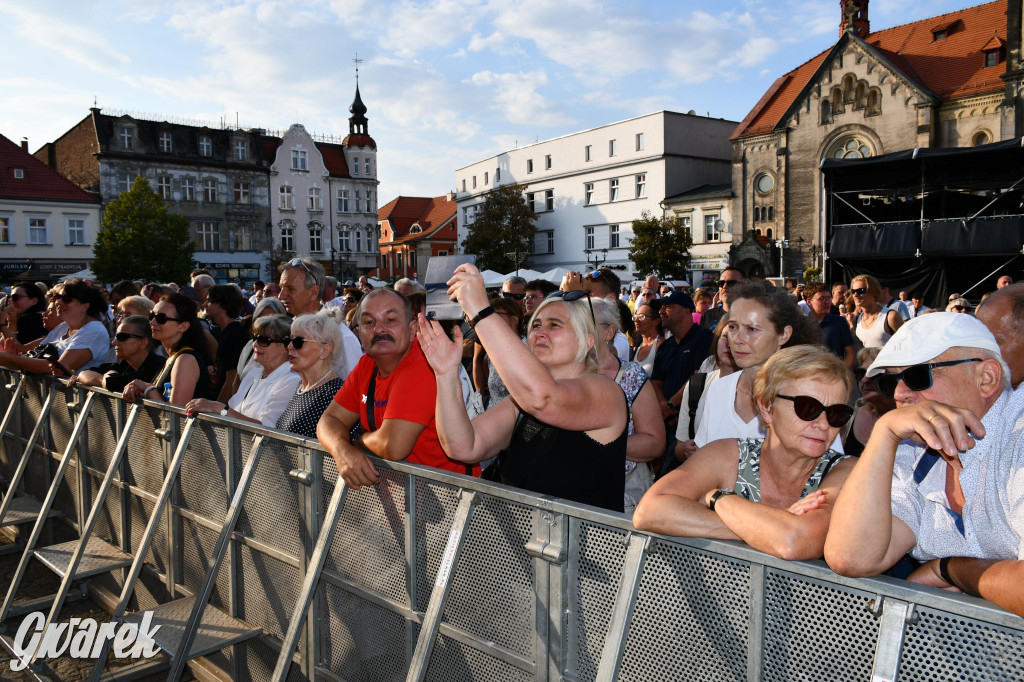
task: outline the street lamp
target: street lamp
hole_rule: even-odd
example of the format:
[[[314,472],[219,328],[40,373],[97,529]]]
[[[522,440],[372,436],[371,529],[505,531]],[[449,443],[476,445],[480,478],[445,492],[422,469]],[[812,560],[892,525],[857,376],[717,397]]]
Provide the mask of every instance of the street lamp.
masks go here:
[[[585,249],[588,264],[593,265],[594,270],[599,269],[601,265],[607,261],[607,255],[608,251],[607,247],[602,249]]]
[[[780,263],[779,274],[780,280],[784,278],[784,272],[783,268],[784,260],[784,250],[789,247],[789,241],[785,239],[779,239],[774,242],[775,246],[779,249],[779,255]]]
[[[524,251],[520,251],[517,245],[516,249],[505,253],[506,258],[512,259],[516,272],[517,277],[518,275],[521,264],[525,261],[529,254]]]

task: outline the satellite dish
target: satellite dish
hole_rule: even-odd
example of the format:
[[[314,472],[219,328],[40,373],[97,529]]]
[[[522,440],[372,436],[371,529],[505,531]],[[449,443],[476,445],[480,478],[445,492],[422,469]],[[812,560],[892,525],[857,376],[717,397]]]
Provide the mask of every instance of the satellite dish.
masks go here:
[[[715,221],[714,226],[715,231],[719,233],[720,236],[731,237],[731,232],[727,228],[725,221],[720,218]]]

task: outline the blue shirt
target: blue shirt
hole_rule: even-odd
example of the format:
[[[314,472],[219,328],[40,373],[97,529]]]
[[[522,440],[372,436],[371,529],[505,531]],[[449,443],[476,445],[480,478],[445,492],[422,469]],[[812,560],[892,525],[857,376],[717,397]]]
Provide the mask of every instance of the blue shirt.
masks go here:
[[[845,348],[853,345],[852,336],[849,326],[845,319],[835,315],[827,314],[819,324],[825,344],[831,351],[841,359],[845,359]]]

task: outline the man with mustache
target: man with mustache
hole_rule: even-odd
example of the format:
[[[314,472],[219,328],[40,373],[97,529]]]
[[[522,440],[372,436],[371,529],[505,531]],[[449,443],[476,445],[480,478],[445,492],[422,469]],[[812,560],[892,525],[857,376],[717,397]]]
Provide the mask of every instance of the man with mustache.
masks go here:
[[[378,483],[378,473],[364,451],[389,460],[403,460],[472,475],[479,475],[479,465],[468,465],[448,459],[440,444],[435,424],[436,381],[413,332],[411,307],[407,298],[388,288],[372,289],[361,300],[356,312],[359,335],[366,351],[320,419],[317,430],[318,439],[335,459],[340,477],[353,489]],[[353,441],[349,433],[358,421],[364,432]]]

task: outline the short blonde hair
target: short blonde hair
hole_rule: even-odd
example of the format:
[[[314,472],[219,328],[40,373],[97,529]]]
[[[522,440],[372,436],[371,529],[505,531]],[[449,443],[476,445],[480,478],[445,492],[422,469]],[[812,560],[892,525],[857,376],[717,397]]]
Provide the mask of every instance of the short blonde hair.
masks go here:
[[[848,401],[853,387],[853,380],[851,372],[839,358],[824,346],[814,345],[800,345],[780,350],[771,356],[756,374],[753,382],[752,395],[755,411],[758,409],[758,402],[766,406],[772,405],[778,395],[781,386],[784,382],[800,380],[841,381],[845,390],[844,402]]]
[[[873,297],[878,301],[881,297],[881,285],[878,279],[873,276],[865,274],[861,274],[854,277],[851,281],[851,288],[859,288],[852,285],[859,280],[864,282],[864,286]]]
[[[569,313],[569,323],[573,330],[577,341],[577,350],[575,356],[575,362],[584,364],[584,373],[598,373],[597,338],[596,324],[588,295],[573,301],[565,301],[562,296],[551,295],[545,298],[534,311],[530,319],[528,327],[528,335],[532,330],[534,321],[540,312],[547,306],[553,303],[564,303]]]
[[[130,309],[133,314],[147,316],[155,308],[155,303],[149,298],[139,295],[123,297],[118,303],[116,307],[120,309]]]

